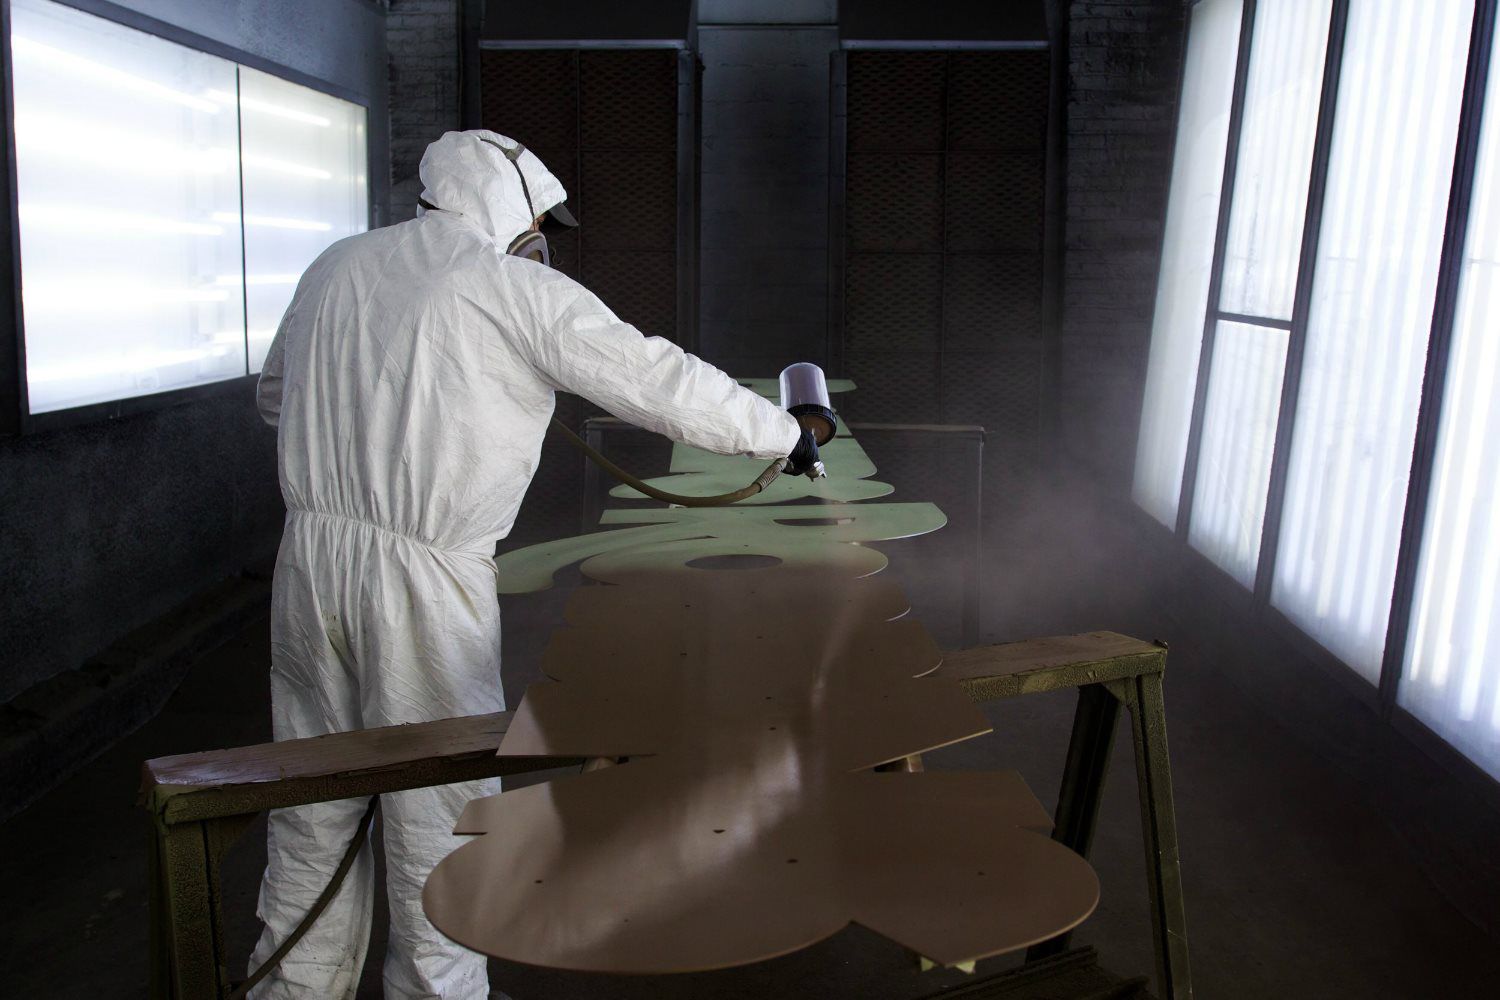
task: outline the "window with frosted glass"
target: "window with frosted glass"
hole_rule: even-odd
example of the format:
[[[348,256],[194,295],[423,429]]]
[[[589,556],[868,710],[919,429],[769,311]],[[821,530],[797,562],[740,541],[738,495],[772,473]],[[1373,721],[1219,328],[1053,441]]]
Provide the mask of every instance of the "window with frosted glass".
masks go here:
[[[241,268],[235,64],[53,3],[15,0],[11,4],[16,157],[27,397],[33,414],[245,375],[244,314],[237,283]]]
[[[259,372],[272,338],[303,270],[332,242],[367,229],[365,108],[249,68],[241,68],[239,81],[243,147],[246,302],[250,371]]]
[[[27,409],[33,415],[237,378],[257,370],[302,269],[332,241],[367,228],[366,111],[356,104],[48,0],[12,0],[11,16],[17,196]]]
[[[1289,334],[1285,328],[1292,315],[1297,279],[1332,0],[1262,0],[1256,5],[1222,271],[1219,315],[1235,315],[1236,321],[1218,321],[1211,355],[1189,524],[1189,542],[1247,588],[1254,586],[1259,560]]]
[[[1495,292],[1500,279],[1500,108],[1495,107],[1497,63],[1492,62],[1484,120],[1434,465],[1398,703],[1496,777],[1500,779],[1500,293]]]
[[[1134,498],[1148,513],[1170,527],[1176,520],[1207,301],[1240,32],[1242,0],[1204,0],[1193,9],[1152,334],[1134,480]]]
[[[1253,586],[1259,554],[1288,340],[1285,330],[1240,323],[1220,322],[1215,336],[1188,541],[1246,587]]]
[[[1256,8],[1227,237],[1219,308],[1225,312],[1290,321],[1299,263],[1332,0],[1259,0]]]
[[[1472,0],[1437,0],[1419,5],[1402,0],[1354,0],[1350,8],[1318,250],[1271,602],[1328,649],[1373,682],[1379,676],[1403,516],[1426,349],[1432,318],[1473,10]]]

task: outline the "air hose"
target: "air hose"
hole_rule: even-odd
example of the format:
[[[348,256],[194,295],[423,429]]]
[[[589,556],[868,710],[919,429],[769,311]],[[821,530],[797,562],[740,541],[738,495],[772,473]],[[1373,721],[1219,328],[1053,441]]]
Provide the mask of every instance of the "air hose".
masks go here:
[[[356,831],[330,881],[301,921],[267,960],[250,975],[248,979],[233,989],[229,995],[229,1000],[241,1000],[278,965],[315,922],[339,890],[359,853],[366,841],[376,808],[378,796],[372,796]]]
[[[676,494],[655,488],[617,466],[581,438],[554,416],[553,424],[571,443],[604,470],[622,483],[653,499],[685,507],[712,507],[732,504],[762,492],[780,475],[789,463],[787,458],[778,459],[767,467],[754,481],[737,491],[713,496],[693,496]]]

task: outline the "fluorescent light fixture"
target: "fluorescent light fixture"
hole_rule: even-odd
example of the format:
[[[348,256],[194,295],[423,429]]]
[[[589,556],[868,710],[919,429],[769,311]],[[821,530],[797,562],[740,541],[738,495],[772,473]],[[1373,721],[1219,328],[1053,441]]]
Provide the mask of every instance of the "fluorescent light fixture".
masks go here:
[[[75,76],[92,77],[115,87],[178,104],[204,113],[218,114],[222,109],[219,103],[175,90],[164,85],[13,33],[11,37],[11,49],[19,58],[40,61],[49,70],[64,70]],[[226,104],[233,104],[232,95]]]
[[[87,126],[89,142],[79,143],[80,127],[76,120],[50,115],[30,113],[16,115],[15,130],[17,144],[28,152],[44,151],[69,160],[107,168],[112,172],[122,171],[150,175],[184,173],[224,173],[234,166],[235,149],[219,147],[196,149],[179,145],[171,141],[150,139],[122,130]]]
[[[222,226],[134,213],[95,209],[81,206],[23,202],[19,206],[20,219],[23,226],[57,227],[90,231],[107,230],[124,230],[157,234],[220,236],[225,232]]]
[[[82,311],[110,310],[115,308],[200,303],[222,303],[230,300],[229,292],[221,288],[207,287],[149,287],[126,279],[81,275],[73,280],[29,280],[23,277],[23,302],[27,309]]]
[[[101,357],[88,360],[55,364],[28,365],[27,375],[29,383],[53,383],[114,376],[121,373],[132,374],[153,371],[166,366],[187,364],[228,355],[230,347],[218,347],[154,351],[134,351],[115,357]]]
[[[269,157],[246,154],[242,158],[243,162],[247,165],[275,172],[314,179],[327,180],[333,176],[330,171],[320,168],[289,162]]]
[[[369,207],[363,106],[52,0],[6,0],[12,34],[15,159],[29,413],[39,414],[230,379],[258,371],[301,274],[329,243],[367,228]]]
[[[331,230],[331,224],[323,221],[247,214],[242,218],[245,226],[258,226],[287,229],[325,232]],[[237,223],[242,219],[237,213],[221,212],[213,214],[212,219],[217,222]]]
[[[290,120],[325,128],[331,126],[331,120],[324,116],[284,106],[259,99],[242,96],[239,100],[240,108],[246,109]],[[234,95],[218,91],[209,91],[208,96],[230,103],[234,102]]]

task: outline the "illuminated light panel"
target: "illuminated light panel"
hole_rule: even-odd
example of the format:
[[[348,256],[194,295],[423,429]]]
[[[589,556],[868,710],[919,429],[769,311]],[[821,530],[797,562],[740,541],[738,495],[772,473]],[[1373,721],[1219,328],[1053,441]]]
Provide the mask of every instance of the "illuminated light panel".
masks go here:
[[[1136,461],[1133,498],[1145,511],[1169,528],[1175,528],[1206,312],[1241,22],[1242,0],[1205,0],[1193,7],[1166,223]]]
[[[1256,9],[1224,259],[1220,309],[1241,315],[1290,320],[1299,265],[1314,142],[1319,111],[1332,0],[1259,0]]]
[[[69,205],[22,203],[18,206],[22,225],[66,228],[93,231],[103,229],[174,235],[222,236],[225,231],[222,226],[178,220],[141,214],[116,212]],[[217,213],[213,218],[220,221]]]
[[[168,140],[150,140],[130,132],[90,127],[88,143],[80,144],[77,122],[60,116],[34,115],[17,115],[15,125],[17,141],[31,152],[46,151],[69,160],[107,166],[112,170],[155,175],[182,172],[205,173],[223,173],[233,168],[235,152],[232,148],[196,149],[182,146]]]
[[[328,232],[332,227],[330,223],[314,220],[246,214],[243,218],[245,226],[261,226],[275,228],[322,232]],[[214,222],[239,223],[242,217],[235,213],[223,212],[212,215]]]
[[[191,349],[128,353],[112,358],[100,358],[77,362],[28,366],[28,381],[38,383],[66,382],[79,379],[104,377],[121,373],[138,374],[166,367],[229,356],[232,351],[240,351],[241,345],[237,343],[232,347],[222,346]]]
[[[1406,649],[1397,703],[1493,776],[1500,779],[1500,568],[1500,337],[1496,337],[1500,308],[1500,152],[1499,64],[1492,60],[1447,375]]]
[[[252,365],[257,371],[301,273],[331,242],[367,228],[369,210],[364,107],[50,0],[9,0],[16,58],[12,68],[28,410],[37,414],[243,376]]]
[[[208,89],[234,90],[236,64],[49,0],[11,0],[12,72],[26,400],[33,415],[244,376],[243,348],[212,342],[212,333],[243,326],[243,296],[212,285],[212,276],[242,269],[240,228],[215,222],[213,214],[239,208],[238,114],[203,96]]]
[[[1445,224],[1473,9],[1472,0],[1438,0],[1421,4],[1382,0],[1354,0],[1350,7],[1322,221],[1271,599],[1277,609],[1372,683],[1379,681]]]
[[[253,330],[273,331],[264,338],[248,337],[249,370],[260,371],[267,348],[290,302],[300,275],[333,242],[368,228],[369,206],[365,182],[368,152],[363,136],[365,108],[332,95],[318,93],[268,73],[242,66],[238,90],[245,107],[278,108],[282,114],[246,114],[241,121],[244,164],[245,261],[251,280],[246,288],[247,324]],[[314,129],[303,124],[309,117],[325,124]]]
[[[11,33],[11,51],[20,58],[36,60],[49,71],[65,70],[73,75],[91,77],[132,92],[172,102],[204,113],[217,114],[222,110],[221,104],[211,100],[178,91],[161,84],[31,39],[25,36]],[[231,94],[226,105],[234,106]]]
[[[137,283],[119,279],[105,280],[85,275],[73,280],[45,280],[23,279],[23,300],[28,309],[45,309],[49,311],[95,311],[126,307],[202,303],[221,303],[231,301],[230,292],[214,287],[145,287]]]
[[[1253,587],[1258,563],[1289,335],[1286,330],[1220,321],[1214,341],[1188,542],[1247,588]]]
[[[247,155],[242,158],[246,165],[297,176],[323,180],[331,179],[333,175],[330,171],[315,167],[284,161],[262,156]]]
[[[325,128],[332,126],[332,121],[327,117],[253,98],[247,98],[242,95],[239,101],[241,108],[258,112],[293,121]],[[224,92],[210,91],[208,97],[233,103],[235,95]]]

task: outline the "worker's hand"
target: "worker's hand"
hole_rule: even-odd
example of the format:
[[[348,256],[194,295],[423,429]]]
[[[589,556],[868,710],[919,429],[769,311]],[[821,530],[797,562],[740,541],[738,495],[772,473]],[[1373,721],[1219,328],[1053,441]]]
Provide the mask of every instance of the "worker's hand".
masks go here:
[[[817,443],[812,432],[804,428],[801,432],[798,442],[788,457],[788,465],[783,472],[793,475],[806,475],[812,478],[819,478],[824,474]]]

